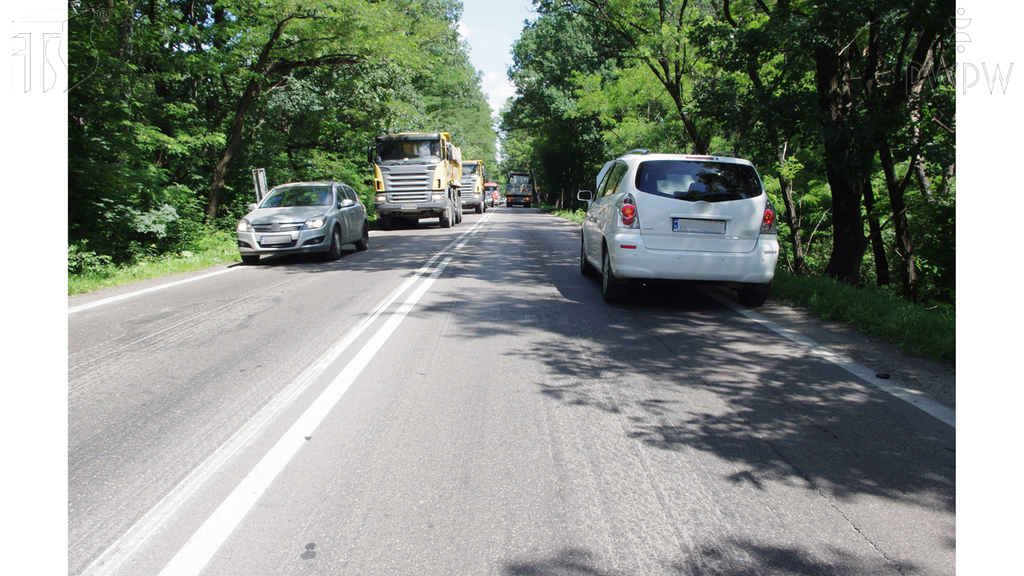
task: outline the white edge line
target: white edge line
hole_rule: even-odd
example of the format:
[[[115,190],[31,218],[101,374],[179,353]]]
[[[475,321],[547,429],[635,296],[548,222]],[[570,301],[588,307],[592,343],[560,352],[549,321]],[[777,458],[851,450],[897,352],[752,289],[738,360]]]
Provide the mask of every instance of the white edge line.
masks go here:
[[[721,295],[705,290],[706,294],[752,320],[792,341],[816,355],[846,370],[871,385],[918,408],[955,429],[955,411],[927,397],[921,392],[904,387],[893,380],[881,380],[869,369],[815,342],[809,338],[793,330],[784,327],[751,310],[739,306]]]
[[[448,257],[417,288],[394,314],[368,341],[322,393],[228,496],[163,569],[159,576],[195,575],[201,572],[273,482],[307,441],[396,329],[451,261],[453,257]]]
[[[388,308],[461,239],[478,228],[485,220],[481,220],[434,255],[366,318],[333,347],[316,361],[232,436],[163,498],[160,502],[130,528],[87,567],[81,576],[103,576],[113,574],[164,525],[193,494],[248,445],[279,412],[289,405],[332,363]],[[233,270],[229,268],[208,275],[184,280],[69,309],[69,313],[214,275]],[[442,266],[446,266],[452,259],[448,258]]]
[[[165,284],[120,295],[69,308],[66,313],[69,315],[81,311],[123,300],[144,294],[153,292],[195,281],[205,279],[222,274],[233,271],[235,267],[230,267],[214,272]]]

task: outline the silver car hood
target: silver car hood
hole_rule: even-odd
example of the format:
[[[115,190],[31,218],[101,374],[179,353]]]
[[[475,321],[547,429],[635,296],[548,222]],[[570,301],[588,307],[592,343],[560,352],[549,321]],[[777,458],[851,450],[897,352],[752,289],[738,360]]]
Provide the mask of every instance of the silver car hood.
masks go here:
[[[330,206],[291,206],[288,207],[260,208],[248,214],[245,218],[253,225],[262,224],[304,222],[310,218],[325,215],[329,210]]]

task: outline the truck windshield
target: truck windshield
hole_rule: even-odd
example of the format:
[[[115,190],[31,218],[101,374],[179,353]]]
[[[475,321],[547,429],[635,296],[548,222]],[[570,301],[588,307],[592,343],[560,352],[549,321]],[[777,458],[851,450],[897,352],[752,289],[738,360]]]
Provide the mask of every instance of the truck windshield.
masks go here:
[[[507,184],[506,190],[515,193],[522,191],[529,191],[533,189],[528,175],[510,175]]]
[[[463,175],[467,175],[476,174],[479,172],[479,166],[476,164],[468,164],[464,163],[462,167],[463,171]]]
[[[440,162],[440,142],[436,140],[394,140],[394,141],[377,142],[377,155],[381,162]]]

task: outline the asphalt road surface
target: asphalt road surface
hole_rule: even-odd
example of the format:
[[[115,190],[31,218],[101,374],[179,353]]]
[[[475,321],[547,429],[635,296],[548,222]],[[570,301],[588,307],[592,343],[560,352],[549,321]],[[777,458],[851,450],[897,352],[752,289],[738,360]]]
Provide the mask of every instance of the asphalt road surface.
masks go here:
[[[592,575],[949,575],[955,572],[955,429],[949,404],[880,390],[852,367],[739,307],[727,292],[690,285],[648,285],[622,306],[604,304],[597,279],[580,276],[578,226],[532,209],[498,208],[446,230],[429,221],[411,229],[372,233],[367,253],[348,246],[341,260],[283,257],[68,299],[68,563],[70,575]]]

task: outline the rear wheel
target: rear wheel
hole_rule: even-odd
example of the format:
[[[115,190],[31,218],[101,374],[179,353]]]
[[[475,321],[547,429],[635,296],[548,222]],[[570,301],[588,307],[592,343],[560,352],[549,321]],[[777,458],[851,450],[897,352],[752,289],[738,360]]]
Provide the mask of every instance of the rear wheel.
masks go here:
[[[744,305],[750,307],[759,307],[765,303],[770,292],[771,282],[761,284],[747,284],[738,290],[738,297],[740,302]]]
[[[444,212],[439,218],[439,224],[441,228],[452,228],[452,223],[451,208],[447,207]]]
[[[610,257],[606,251],[603,258],[602,275],[602,296],[606,302],[619,302],[624,301],[628,293],[626,283],[615,276],[611,268]]]

